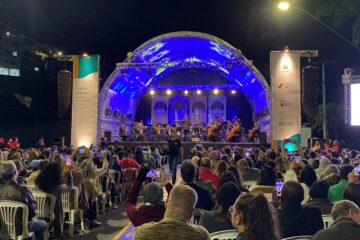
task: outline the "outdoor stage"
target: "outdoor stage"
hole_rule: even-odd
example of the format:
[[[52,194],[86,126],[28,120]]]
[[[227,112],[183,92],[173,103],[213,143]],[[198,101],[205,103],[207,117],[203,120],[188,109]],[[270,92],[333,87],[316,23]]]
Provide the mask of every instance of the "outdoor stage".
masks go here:
[[[235,146],[244,148],[257,147],[257,148],[262,146],[267,147],[269,147],[269,144],[263,144],[251,142],[241,142],[237,143],[221,142],[182,142],[184,153],[184,154],[188,154],[193,147],[197,144],[202,144],[205,149],[207,149],[210,147],[212,147],[216,149],[220,149],[226,146],[228,146],[235,147]],[[121,145],[126,147],[151,146],[157,147],[167,145],[167,142],[163,141],[161,142],[117,142]]]

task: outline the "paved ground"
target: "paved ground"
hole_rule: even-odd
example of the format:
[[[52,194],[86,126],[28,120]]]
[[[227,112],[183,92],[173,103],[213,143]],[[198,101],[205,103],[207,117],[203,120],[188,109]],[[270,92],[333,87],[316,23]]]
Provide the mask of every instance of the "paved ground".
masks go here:
[[[130,234],[126,234],[131,232],[132,228],[128,228],[124,229],[125,227],[129,225],[129,220],[126,215],[124,211],[123,204],[121,204],[118,209],[114,210],[108,210],[104,215],[100,215],[100,219],[98,220],[102,222],[102,225],[100,227],[89,230],[85,222],[85,231],[74,235],[72,239],[67,235],[65,235],[65,239],[88,240],[117,240],[132,239]],[[166,179],[170,180],[171,176],[168,169],[168,166],[164,166],[164,171]],[[181,181],[179,167],[178,165],[177,178],[177,185]],[[121,238],[118,238],[120,233],[122,229],[127,230],[122,236]],[[80,225],[76,223],[75,229],[80,231]],[[137,202],[142,203],[142,197],[140,196]],[[164,198],[167,197],[165,189],[164,191]]]

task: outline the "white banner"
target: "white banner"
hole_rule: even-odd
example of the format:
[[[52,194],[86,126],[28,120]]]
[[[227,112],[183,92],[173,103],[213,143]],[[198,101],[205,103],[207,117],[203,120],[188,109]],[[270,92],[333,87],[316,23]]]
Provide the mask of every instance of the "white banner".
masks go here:
[[[301,87],[300,76],[300,57],[299,52],[293,51],[287,52],[270,52],[271,78],[272,102],[272,120],[273,140],[281,140],[287,138],[297,138],[300,142],[301,124],[301,98],[300,91]]]
[[[207,123],[207,96],[190,96],[189,100],[190,108],[189,106],[190,117],[190,121],[192,125],[206,125]]]
[[[222,121],[220,122],[226,121],[226,96],[209,96],[208,101],[208,116],[209,122],[218,121]]]
[[[152,96],[152,103],[151,120],[152,124],[167,124],[168,122],[168,116],[169,106],[168,101],[169,103],[169,97],[167,96]]]
[[[76,147],[83,146],[89,147],[92,143],[96,144],[97,136],[98,105],[99,77],[99,55],[87,56],[89,57],[79,56],[74,56],[73,65],[73,82],[72,105],[72,115],[71,138],[71,144]]]

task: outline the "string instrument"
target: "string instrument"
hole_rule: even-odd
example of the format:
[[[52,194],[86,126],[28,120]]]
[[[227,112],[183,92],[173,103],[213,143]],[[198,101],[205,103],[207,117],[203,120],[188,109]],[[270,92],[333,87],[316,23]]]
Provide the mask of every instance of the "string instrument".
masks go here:
[[[248,135],[248,139],[253,139],[255,135],[259,130],[258,126],[256,123],[253,128],[249,131]]]
[[[217,129],[221,124],[218,122],[214,122],[208,131],[208,135],[207,136],[208,138],[212,136],[214,133],[216,129],[217,131]]]
[[[235,124],[231,131],[228,133],[225,139],[225,141],[230,141],[235,134],[240,130],[240,126],[239,124]]]

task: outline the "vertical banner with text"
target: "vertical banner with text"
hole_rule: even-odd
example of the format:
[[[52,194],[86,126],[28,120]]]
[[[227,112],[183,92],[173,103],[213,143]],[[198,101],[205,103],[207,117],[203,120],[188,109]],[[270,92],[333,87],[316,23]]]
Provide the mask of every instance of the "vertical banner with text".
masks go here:
[[[226,121],[226,96],[209,96],[208,103],[208,112],[209,118],[208,116],[209,122],[218,121],[222,121],[220,122]]]
[[[151,120],[152,124],[167,124],[168,122],[168,116],[169,106],[168,101],[169,103],[169,97],[167,96],[152,96],[152,103]]]
[[[184,120],[186,114],[187,116],[188,114],[188,105],[189,107],[188,100],[188,96],[172,96],[170,99],[170,110],[168,115],[169,117],[169,123],[172,124],[172,123]]]
[[[189,101],[189,103],[190,121],[192,125],[203,125],[207,124],[207,96],[190,96]]]
[[[281,141],[282,139],[295,138],[300,142],[301,124],[301,96],[300,92],[301,88],[300,75],[300,54],[296,51],[290,51],[284,52],[278,51],[270,52],[270,61],[272,100],[272,128],[273,140]],[[292,151],[295,146],[288,146],[288,150]]]
[[[83,146],[89,147],[92,143],[96,144],[97,140],[98,103],[99,81],[99,55],[86,56],[75,55],[73,61],[73,82],[72,105],[72,113],[71,136],[71,144],[76,147]]]

